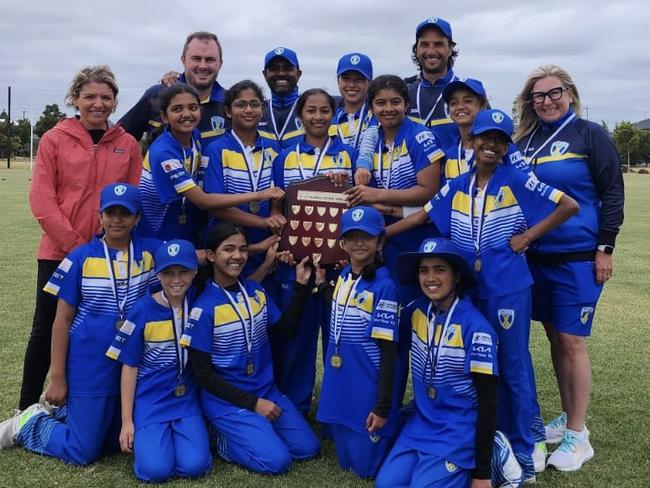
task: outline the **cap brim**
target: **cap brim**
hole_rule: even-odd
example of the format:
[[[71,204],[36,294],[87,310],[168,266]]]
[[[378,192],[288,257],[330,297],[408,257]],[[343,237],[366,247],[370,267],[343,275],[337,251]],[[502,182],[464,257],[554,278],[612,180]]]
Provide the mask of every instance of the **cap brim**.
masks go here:
[[[472,135],[478,135],[483,134],[490,131],[497,131],[505,135],[508,141],[508,142],[513,143],[512,138],[502,127],[498,126],[486,126],[476,131],[474,130],[471,131]]]
[[[337,72],[337,76],[341,76],[347,72],[356,72],[363,76],[366,80],[372,80],[372,75],[369,74],[358,68],[354,67],[347,67],[343,69],[342,69]]]
[[[363,225],[355,225],[345,229],[341,231],[340,236],[341,238],[348,232],[355,230],[359,230],[364,232],[372,236],[380,236],[383,232],[382,230],[375,227]]]
[[[198,261],[194,262],[188,260],[184,260],[180,259],[178,260],[171,260],[166,262],[162,265],[160,267],[156,265],[154,266],[156,274],[172,266],[181,266],[187,269],[194,271],[198,270]]]
[[[397,276],[400,283],[419,286],[419,272],[418,268],[420,259],[430,257],[437,257],[453,263],[459,268],[461,272],[460,279],[462,284],[467,287],[472,287],[476,285],[477,281],[474,272],[470,267],[466,260],[459,256],[454,254],[442,253],[432,253],[410,252],[401,254],[398,258],[397,263]]]
[[[113,206],[119,206],[127,209],[132,214],[138,213],[139,209],[138,207],[129,202],[122,200],[116,201],[112,200],[102,204],[100,208],[100,212],[102,212],[109,208]]]
[[[479,93],[475,90],[469,85],[462,81],[457,80],[450,83],[444,88],[443,93],[443,98],[446,104],[448,102],[449,98],[453,92],[459,89],[464,89],[469,91],[479,98],[485,99],[487,95]]]

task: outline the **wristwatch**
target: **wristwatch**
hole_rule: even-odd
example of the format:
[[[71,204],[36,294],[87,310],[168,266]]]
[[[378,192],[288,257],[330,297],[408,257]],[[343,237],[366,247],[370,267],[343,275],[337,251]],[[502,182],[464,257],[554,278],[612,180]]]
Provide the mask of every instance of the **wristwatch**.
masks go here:
[[[614,247],[609,245],[598,245],[597,250],[605,254],[612,255],[614,251]]]

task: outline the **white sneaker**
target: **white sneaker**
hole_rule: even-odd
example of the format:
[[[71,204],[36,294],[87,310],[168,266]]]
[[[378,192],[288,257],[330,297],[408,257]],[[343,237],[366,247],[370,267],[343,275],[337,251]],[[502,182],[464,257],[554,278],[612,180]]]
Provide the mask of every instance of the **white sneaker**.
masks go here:
[[[504,487],[515,488],[520,487],[523,479],[523,472],[516,458],[509,442],[505,435],[501,431],[496,431],[494,439],[492,458],[492,482],[494,487]]]
[[[562,442],[566,428],[567,420],[567,416],[566,412],[562,412],[559,416],[554,419],[548,424],[545,427],[545,431],[546,443],[551,444],[557,444]]]
[[[23,411],[16,414],[12,417],[0,423],[0,449],[11,447],[15,445],[16,438],[20,430],[26,423],[30,419],[34,416],[40,413],[48,413],[44,406],[39,403],[37,403],[30,406]]]
[[[594,455],[594,451],[589,441],[589,431],[585,428],[582,434],[566,428],[564,437],[560,445],[551,455],[548,460],[547,466],[552,466],[561,471],[575,471],[581,468],[583,464],[591,459]]]
[[[546,466],[547,449],[544,441],[534,443],[536,444],[532,455],[534,466],[535,473],[540,473],[544,471]]]

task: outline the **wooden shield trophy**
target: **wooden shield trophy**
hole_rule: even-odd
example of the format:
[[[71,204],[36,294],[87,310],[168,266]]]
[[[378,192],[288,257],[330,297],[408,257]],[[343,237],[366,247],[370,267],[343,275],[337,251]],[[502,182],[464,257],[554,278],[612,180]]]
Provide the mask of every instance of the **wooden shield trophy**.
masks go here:
[[[310,257],[321,265],[333,265],[346,258],[344,251],[338,246],[340,216],[348,209],[346,196],[344,192],[349,186],[336,187],[327,176],[318,176],[310,179],[289,185],[285,195],[287,224],[283,232],[280,244],[281,250],[289,250],[298,262],[306,256]]]

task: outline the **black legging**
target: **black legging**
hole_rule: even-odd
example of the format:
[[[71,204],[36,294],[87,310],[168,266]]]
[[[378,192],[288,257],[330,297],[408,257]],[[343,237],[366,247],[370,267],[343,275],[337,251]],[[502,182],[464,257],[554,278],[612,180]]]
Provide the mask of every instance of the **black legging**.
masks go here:
[[[22,386],[20,396],[19,409],[23,410],[39,400],[50,365],[52,328],[56,312],[57,299],[42,290],[47,283],[61,261],[49,260],[38,260],[36,300],[32,328],[24,359]]]

